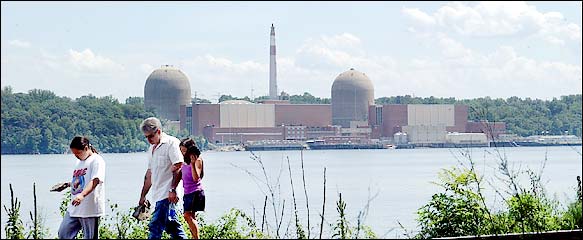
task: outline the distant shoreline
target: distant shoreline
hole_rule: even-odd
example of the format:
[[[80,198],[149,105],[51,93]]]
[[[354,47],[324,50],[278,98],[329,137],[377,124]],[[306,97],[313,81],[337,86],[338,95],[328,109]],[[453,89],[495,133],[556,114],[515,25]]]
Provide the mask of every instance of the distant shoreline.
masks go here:
[[[470,148],[503,148],[540,147],[567,147],[565,146],[583,147],[583,144],[527,144],[529,145],[509,146],[504,145],[500,146],[462,146],[454,147],[450,146],[438,147],[431,147],[423,146],[415,147],[415,149],[430,149],[445,148],[449,149]],[[251,151],[249,150],[245,150],[241,151],[237,150],[230,151],[218,150],[215,149],[211,150],[203,150],[203,152],[239,152],[272,151],[297,151],[301,150],[305,151],[330,150],[364,150],[369,148],[335,148],[333,149],[279,149],[257,150],[255,149]],[[41,154],[37,153],[4,153],[0,155],[0,156],[19,155],[66,155],[70,153],[45,153]],[[138,151],[134,152],[99,152],[105,154],[123,154],[140,153],[144,153],[147,151]],[[368,150],[395,150],[392,148],[371,148]],[[407,148],[396,148],[399,149],[409,149]]]

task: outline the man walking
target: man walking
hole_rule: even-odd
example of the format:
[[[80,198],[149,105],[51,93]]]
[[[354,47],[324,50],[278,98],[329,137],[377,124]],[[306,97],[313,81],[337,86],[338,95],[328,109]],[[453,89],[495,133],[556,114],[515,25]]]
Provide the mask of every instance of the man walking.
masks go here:
[[[155,203],[155,209],[149,224],[149,239],[160,239],[164,230],[174,239],[185,239],[186,235],[176,215],[175,206],[178,201],[176,192],[176,188],[181,178],[181,174],[180,170],[184,160],[179,146],[180,142],[177,138],[168,135],[162,131],[160,120],[154,117],[151,117],[144,120],[140,125],[141,130],[151,145],[148,150],[148,168],[145,174],[144,182],[139,203],[139,205],[144,205],[147,194],[152,187],[152,199]]]

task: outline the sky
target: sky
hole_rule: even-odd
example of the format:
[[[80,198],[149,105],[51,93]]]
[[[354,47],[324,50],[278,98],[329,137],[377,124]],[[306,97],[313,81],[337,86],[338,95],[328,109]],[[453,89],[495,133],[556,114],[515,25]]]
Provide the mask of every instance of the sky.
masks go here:
[[[582,2],[294,2],[1,2],[1,87],[11,86],[14,92],[26,92],[32,89],[45,89],[73,99],[85,95],[112,96],[122,102],[129,97],[143,97],[146,79],[152,71],[166,64],[180,68],[189,77],[193,97],[205,98],[215,102],[221,94],[255,97],[268,95],[269,71],[269,36],[271,23],[275,25],[277,50],[278,90],[293,95],[308,92],[317,97],[330,98],[333,81],[339,74],[352,68],[365,73],[373,83],[375,98],[408,95],[419,97],[453,97],[460,99],[517,97],[548,100],[565,95],[582,94],[582,22]]]

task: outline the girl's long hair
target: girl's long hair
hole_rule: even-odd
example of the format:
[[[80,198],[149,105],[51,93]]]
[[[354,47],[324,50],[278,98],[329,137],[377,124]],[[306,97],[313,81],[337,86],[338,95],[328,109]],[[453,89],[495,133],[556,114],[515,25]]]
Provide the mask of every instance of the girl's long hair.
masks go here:
[[[184,146],[187,150],[185,154],[184,155],[184,162],[190,165],[191,161],[190,156],[193,155],[197,159],[199,158],[201,153],[199,148],[197,147],[196,143],[193,139],[189,138],[186,138],[181,141],[180,146]],[[202,167],[201,171],[200,178],[203,178],[204,174],[204,167]]]
[[[94,153],[98,153],[98,152],[92,145],[87,137],[83,136],[75,136],[72,140],[70,144],[70,148],[76,149],[79,150],[85,150],[85,147],[88,147]]]

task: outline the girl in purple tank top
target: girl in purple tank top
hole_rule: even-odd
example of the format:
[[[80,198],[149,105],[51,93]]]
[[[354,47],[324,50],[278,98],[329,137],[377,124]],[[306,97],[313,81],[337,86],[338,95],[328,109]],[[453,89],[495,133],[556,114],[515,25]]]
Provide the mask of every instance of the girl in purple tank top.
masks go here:
[[[181,140],[180,148],[184,157],[184,163],[181,170],[182,172],[182,179],[184,190],[184,195],[183,199],[184,205],[184,217],[188,224],[193,238],[198,240],[199,236],[199,227],[196,218],[196,211],[204,211],[205,205],[205,194],[201,182],[204,175],[203,161],[200,155],[200,151],[193,139],[189,138]]]

